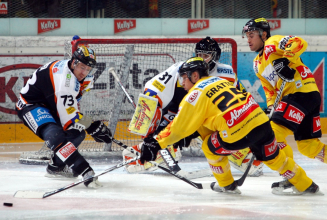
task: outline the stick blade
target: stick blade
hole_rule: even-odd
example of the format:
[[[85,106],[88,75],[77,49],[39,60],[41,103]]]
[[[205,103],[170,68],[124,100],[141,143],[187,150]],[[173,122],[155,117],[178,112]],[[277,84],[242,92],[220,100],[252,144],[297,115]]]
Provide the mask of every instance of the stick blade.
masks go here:
[[[14,195],[14,197],[19,198],[24,198],[31,199],[35,198],[36,199],[40,199],[44,198],[44,194],[46,193],[39,191],[17,191]]]

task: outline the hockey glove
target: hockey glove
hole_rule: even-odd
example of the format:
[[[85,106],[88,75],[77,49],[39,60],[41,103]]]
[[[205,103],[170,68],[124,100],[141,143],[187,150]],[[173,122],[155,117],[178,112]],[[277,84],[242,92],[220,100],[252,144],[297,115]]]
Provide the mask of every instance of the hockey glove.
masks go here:
[[[96,142],[100,142],[111,143],[112,141],[112,134],[108,127],[101,121],[96,121],[92,123],[89,128],[85,129],[89,135],[91,135]]]
[[[187,137],[182,139],[174,144],[173,143],[174,148],[178,148],[178,147],[182,150],[183,147],[189,147],[192,140],[193,139],[199,136],[199,134],[197,131],[191,135]]]
[[[157,140],[152,137],[148,137],[143,140],[143,144],[141,148],[141,155],[140,159],[143,164],[146,162],[144,161],[153,161],[156,159],[158,151],[162,149],[161,148]]]
[[[273,107],[268,107],[263,109],[262,109],[267,116],[269,116],[271,112],[272,108]]]
[[[290,82],[294,81],[294,75],[296,71],[288,66],[288,64],[291,62],[286,58],[280,58],[273,61],[273,66],[278,76],[283,80],[287,82]]]

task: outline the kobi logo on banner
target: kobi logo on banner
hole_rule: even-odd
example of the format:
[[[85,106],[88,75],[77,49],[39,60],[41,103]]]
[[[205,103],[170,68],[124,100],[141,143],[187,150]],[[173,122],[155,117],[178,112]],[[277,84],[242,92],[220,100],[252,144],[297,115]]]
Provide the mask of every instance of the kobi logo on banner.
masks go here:
[[[205,30],[203,29],[208,29],[209,27],[209,20],[207,19],[196,19],[194,20],[188,20],[188,33],[192,33],[198,31]]]
[[[61,20],[59,19],[38,19],[38,34],[39,34],[50,31],[57,29],[59,29],[61,26]]]
[[[8,11],[7,2],[0,2],[0,14],[7,14]]]
[[[271,31],[274,30],[281,28],[281,20],[277,19],[273,19],[275,20],[267,20],[269,23]]]
[[[115,19],[114,22],[114,34],[118,33],[132,29],[135,29],[136,27],[136,19]]]

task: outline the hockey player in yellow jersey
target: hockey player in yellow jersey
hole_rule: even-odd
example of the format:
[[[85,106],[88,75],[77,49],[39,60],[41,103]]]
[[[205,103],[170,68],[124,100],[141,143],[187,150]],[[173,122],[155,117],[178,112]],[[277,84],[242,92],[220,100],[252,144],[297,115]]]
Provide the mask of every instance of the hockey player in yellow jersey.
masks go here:
[[[254,60],[253,66],[255,73],[260,80],[266,95],[268,111],[272,108],[274,101],[283,81],[287,82],[281,94],[281,100],[272,115],[271,120],[271,125],[274,131],[279,147],[285,152],[288,157],[293,157],[293,153],[291,148],[286,141],[286,136],[293,134],[300,152],[304,155],[313,159],[315,158],[327,164],[326,145],[319,140],[321,136],[320,117],[319,111],[321,103],[321,97],[311,70],[303,63],[300,56],[306,49],[308,45],[304,39],[296,36],[282,36],[280,35],[270,36],[270,28],[269,24],[265,18],[256,18],[247,22],[243,29],[243,36],[246,35],[250,49],[259,53]],[[273,185],[274,186],[286,187],[290,185],[288,181],[284,181]]]
[[[235,151],[249,147],[255,156],[270,168],[277,171],[291,182],[294,185],[292,194],[299,194],[308,193],[315,194],[319,192],[319,187],[308,177],[303,169],[295,163],[293,159],[286,156],[284,152],[279,150],[275,136],[271,127],[267,116],[255,101],[251,94],[246,92],[243,93],[235,88],[231,82],[222,79],[218,77],[208,76],[208,67],[201,57],[193,57],[183,63],[179,70],[179,73],[183,80],[182,84],[188,92],[180,104],[178,113],[174,120],[162,131],[158,135],[156,139],[148,140],[142,146],[141,160],[146,161],[151,161],[155,159],[158,151],[195,132],[198,131],[203,140],[202,149],[207,159],[214,176],[217,180],[219,184],[212,184],[211,187],[214,191],[234,193],[241,193],[231,173],[230,166],[227,156]],[[286,193],[277,191],[277,195]]]

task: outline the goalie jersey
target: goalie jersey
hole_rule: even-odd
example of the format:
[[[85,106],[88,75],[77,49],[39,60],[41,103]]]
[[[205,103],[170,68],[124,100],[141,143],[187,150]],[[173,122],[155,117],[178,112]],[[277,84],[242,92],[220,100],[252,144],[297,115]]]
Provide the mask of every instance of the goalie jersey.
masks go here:
[[[93,76],[88,76],[80,83],[69,68],[69,60],[61,60],[48,63],[36,70],[26,84],[21,90],[19,100],[16,105],[16,109],[20,110],[26,106],[32,106],[30,105],[40,104],[49,109],[53,116],[57,116],[59,119],[64,130],[82,118],[82,114],[80,114],[78,107],[78,103],[85,92],[90,90],[93,86]]]
[[[164,130],[160,132],[156,138],[162,148],[172,144],[179,140],[192,134],[197,130],[203,139],[217,130],[222,140],[228,143],[233,143],[241,139],[250,131],[254,128],[270,120],[263,112],[250,93],[243,93],[236,89],[231,82],[222,79],[218,77],[210,77],[202,77],[193,87],[181,102],[177,116]]]
[[[308,67],[304,65],[300,57],[301,54],[306,50],[307,46],[307,42],[303,39],[299,37],[293,36],[286,36],[276,35],[271,37],[267,40],[265,42],[263,53],[256,56],[254,60],[253,67],[256,74],[260,80],[264,90],[267,101],[267,106],[273,105],[277,94],[278,88],[280,88],[282,81],[277,75],[273,67],[272,62],[277,59],[283,57],[287,58],[290,62],[289,67],[296,70],[294,77],[294,82],[286,83],[281,98],[289,94],[295,93],[297,92],[306,93],[314,91],[318,91],[319,92],[312,73]]]
[[[145,84],[144,94],[153,97],[157,98],[160,106],[163,110],[163,117],[166,121],[165,123],[170,122],[174,117],[178,110],[178,107],[181,101],[187,93],[181,85],[180,83],[178,71],[180,67],[184,62],[178,62],[159,74],[154,77]],[[237,84],[236,75],[233,70],[231,66],[226,64],[216,63],[215,67],[210,71],[209,76],[218,76],[231,82],[235,85]]]

